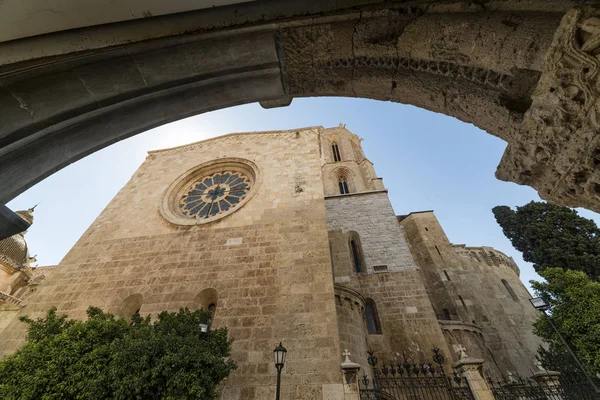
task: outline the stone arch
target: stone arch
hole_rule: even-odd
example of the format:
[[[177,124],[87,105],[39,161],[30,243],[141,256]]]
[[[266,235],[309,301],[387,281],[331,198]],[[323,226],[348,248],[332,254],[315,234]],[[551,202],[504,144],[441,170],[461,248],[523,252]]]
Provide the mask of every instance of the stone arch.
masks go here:
[[[215,288],[206,288],[199,292],[194,298],[191,305],[190,309],[203,309],[206,311],[210,311],[214,317],[218,303],[218,294]]]
[[[598,46],[584,30],[595,10],[591,7],[571,9],[573,3],[533,0],[524,5],[516,0],[506,0],[494,12],[465,0],[455,0],[451,6],[433,3],[405,5],[395,2],[375,1],[364,7],[350,2],[332,6],[327,2],[310,8],[294,6],[270,11],[262,4],[248,4],[242,19],[228,14],[190,30],[186,12],[167,18],[161,26],[155,18],[86,28],[0,43],[4,55],[0,78],[2,114],[0,125],[0,203],[7,202],[34,184],[67,165],[110,144],[165,123],[212,110],[258,101],[266,107],[287,105],[295,97],[326,96],[360,97],[409,104],[458,118],[509,142],[496,177],[537,188],[541,197],[559,204],[600,209],[600,170],[596,171],[600,152],[589,134],[598,130],[598,120],[594,117],[599,75],[594,56]],[[76,38],[115,37],[115,30],[125,33],[112,40],[83,41]],[[570,59],[570,64],[552,64],[556,59]],[[556,114],[556,106],[565,112]]]
[[[142,307],[143,303],[143,298],[142,294],[137,293],[128,296],[122,300],[118,308],[117,315],[128,320],[130,320],[135,313],[139,313]]]

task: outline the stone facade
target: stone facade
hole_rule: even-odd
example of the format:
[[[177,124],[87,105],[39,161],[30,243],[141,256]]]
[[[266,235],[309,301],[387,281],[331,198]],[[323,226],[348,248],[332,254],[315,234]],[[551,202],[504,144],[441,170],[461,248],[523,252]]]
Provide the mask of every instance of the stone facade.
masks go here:
[[[519,270],[513,259],[490,247],[469,247],[450,243],[432,211],[426,211],[400,217],[417,263],[420,267],[428,293],[450,345],[455,346],[461,344],[468,347],[466,336],[473,345],[469,349],[469,355],[487,360],[487,371],[495,373],[499,371],[528,376],[534,368],[535,354],[541,342],[532,332],[532,325],[539,315],[529,302],[531,296],[519,278]]]
[[[396,217],[382,182],[360,147],[360,139],[341,125],[335,128],[313,127],[286,131],[233,134],[176,148],[150,152],[147,159],[39,288],[23,303],[0,315],[0,355],[15,351],[24,341],[24,325],[15,318],[20,315],[41,316],[51,305],[74,318],[84,318],[87,307],[93,305],[127,317],[137,311],[145,315],[187,307],[215,308],[214,327],[227,327],[234,340],[232,358],[240,365],[220,391],[221,399],[264,399],[274,397],[276,373],[272,360],[272,350],[281,340],[289,352],[282,379],[282,399],[357,399],[356,388],[345,383],[340,366],[345,348],[364,373],[370,374],[366,350],[375,349],[383,361],[406,358],[416,363],[430,359],[432,347],[438,347],[446,358],[457,360],[456,347],[464,344],[472,355],[486,360],[490,371],[503,370],[517,371],[530,363],[537,346],[530,324],[535,318],[513,262],[494,249],[451,246],[432,212]],[[180,199],[193,199],[186,185],[211,168],[218,170],[242,165],[251,187],[237,204],[219,206],[220,212],[192,220],[181,213]],[[218,187],[207,195],[224,199]],[[502,280],[515,292],[510,294]]]

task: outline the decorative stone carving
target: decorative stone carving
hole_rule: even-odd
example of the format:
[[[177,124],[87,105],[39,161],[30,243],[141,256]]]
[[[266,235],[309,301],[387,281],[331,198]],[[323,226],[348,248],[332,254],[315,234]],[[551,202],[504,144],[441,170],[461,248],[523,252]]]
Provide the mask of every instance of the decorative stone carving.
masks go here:
[[[360,365],[351,361],[348,357],[352,354],[346,348],[342,354],[345,358],[341,365],[342,370],[344,374],[346,380],[346,384],[356,383],[357,381],[358,372],[360,371]]]
[[[423,60],[399,57],[372,57],[360,56],[355,58],[348,58],[332,60],[327,62],[327,67],[332,68],[362,68],[366,67],[399,70],[400,69],[422,72],[426,72],[453,78],[463,78],[476,83],[488,85],[503,90],[507,90],[511,85],[512,76],[481,68],[454,63],[449,61],[427,60]]]
[[[539,190],[541,197],[566,206],[581,206],[600,210],[600,144],[597,133],[600,128],[600,9],[587,7],[570,10],[564,16],[547,53],[543,72],[532,97],[532,105],[525,115],[519,136],[508,147],[497,173],[498,178],[532,186]]]

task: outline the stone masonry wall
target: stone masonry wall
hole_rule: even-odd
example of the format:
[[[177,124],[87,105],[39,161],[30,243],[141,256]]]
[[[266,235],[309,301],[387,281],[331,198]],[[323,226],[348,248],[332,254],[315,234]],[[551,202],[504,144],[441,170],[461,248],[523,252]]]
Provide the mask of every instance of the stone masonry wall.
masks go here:
[[[396,353],[405,354],[415,362],[427,361],[431,354],[431,348],[440,347],[445,355],[449,357],[449,350],[424,286],[421,276],[409,250],[402,228],[398,223],[386,192],[380,191],[330,197],[326,198],[327,220],[336,284],[356,291],[375,302],[383,334],[368,334],[365,338],[369,347],[378,352],[380,360],[386,360]],[[358,274],[352,269],[347,232],[354,232],[358,233],[367,271]],[[354,362],[366,362],[366,353],[356,355]],[[340,331],[344,327],[340,323]]]
[[[466,247],[462,245],[452,245],[448,239],[433,212],[412,213],[401,220],[417,261],[422,268],[429,289],[428,293],[437,310],[450,309],[451,319],[474,324],[481,330],[489,353],[485,358],[489,364],[495,364],[504,375],[508,372],[528,377],[534,369],[535,354],[541,342],[533,333],[532,325],[537,318],[538,314],[529,302],[530,295],[518,277],[518,268],[511,258],[498,251],[488,247]],[[503,280],[511,287],[515,295],[514,299],[505,286]]]
[[[367,334],[367,330],[364,315],[365,308],[364,302],[364,298],[358,293],[336,285],[336,310],[339,330],[340,346],[342,350],[348,349],[351,354],[351,360],[361,364],[361,374],[366,373],[370,376],[370,367],[366,359],[368,347],[366,338]]]
[[[327,224],[329,230],[340,229],[344,232],[354,231],[359,234],[361,245],[363,250],[367,273],[373,273],[373,266],[387,266],[387,271],[402,271],[413,270],[417,268],[403,234],[403,228],[398,224],[386,191],[370,192],[331,197],[326,198]],[[337,282],[343,281],[343,277],[336,277]]]
[[[231,135],[178,148],[150,153],[145,162],[84,234],[43,285],[29,298],[27,306],[18,314],[39,317],[51,306],[76,318],[84,318],[87,306],[94,305],[115,313],[124,299],[134,293],[143,296],[141,314],[153,314],[194,304],[195,295],[208,288],[215,289],[218,296],[214,327],[227,327],[234,341],[232,358],[240,365],[230,378],[221,395],[221,399],[261,399],[274,398],[276,374],[272,359],[272,350],[281,340],[288,351],[287,364],[282,376],[282,399],[311,399],[332,398],[343,391],[340,368],[341,360],[321,177],[318,134],[317,128],[299,131]],[[262,172],[262,183],[254,197],[237,212],[208,225],[176,226],[163,219],[158,210],[166,188],[182,173],[204,162],[223,157],[238,157],[252,160]],[[0,345],[0,355],[13,351],[23,342],[24,330],[20,322],[12,320]]]

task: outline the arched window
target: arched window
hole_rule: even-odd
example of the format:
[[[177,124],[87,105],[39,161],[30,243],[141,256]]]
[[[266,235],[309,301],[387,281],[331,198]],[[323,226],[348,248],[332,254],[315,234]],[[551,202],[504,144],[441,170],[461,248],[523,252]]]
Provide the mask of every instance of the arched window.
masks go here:
[[[382,333],[376,306],[374,301],[371,299],[367,299],[365,307],[365,315],[367,327],[368,334],[380,334]]]
[[[332,150],[334,161],[337,162],[341,161],[341,158],[338,145],[337,142],[333,142],[331,146],[332,146]]]
[[[359,254],[358,245],[357,245],[355,240],[351,240],[350,242],[352,257],[353,266],[356,273],[360,273],[361,272],[359,258]]]
[[[216,290],[212,288],[208,288],[203,290],[195,296],[190,308],[193,309],[197,309],[201,308],[206,311],[210,312],[213,318],[214,318],[217,306],[218,295]]]
[[[211,319],[214,319],[214,317],[216,310],[216,304],[212,303],[208,306],[208,310],[211,314]]]
[[[356,273],[366,272],[366,269],[361,245],[359,235],[355,232],[351,232],[348,234],[349,238],[349,247],[352,266],[353,271]]]
[[[122,301],[120,305],[117,313],[119,316],[131,321],[132,316],[140,311],[143,303],[143,296],[140,294],[134,294],[129,296]]]
[[[508,282],[504,279],[502,279],[502,282],[504,286],[513,300],[515,301],[519,301],[519,299],[518,297]]]
[[[348,194],[349,192],[348,184],[345,178],[344,177],[340,177],[338,182],[339,184],[340,195],[341,194]]]
[[[451,320],[451,316],[449,310],[445,308],[441,311],[443,312],[443,316],[444,320]]]

